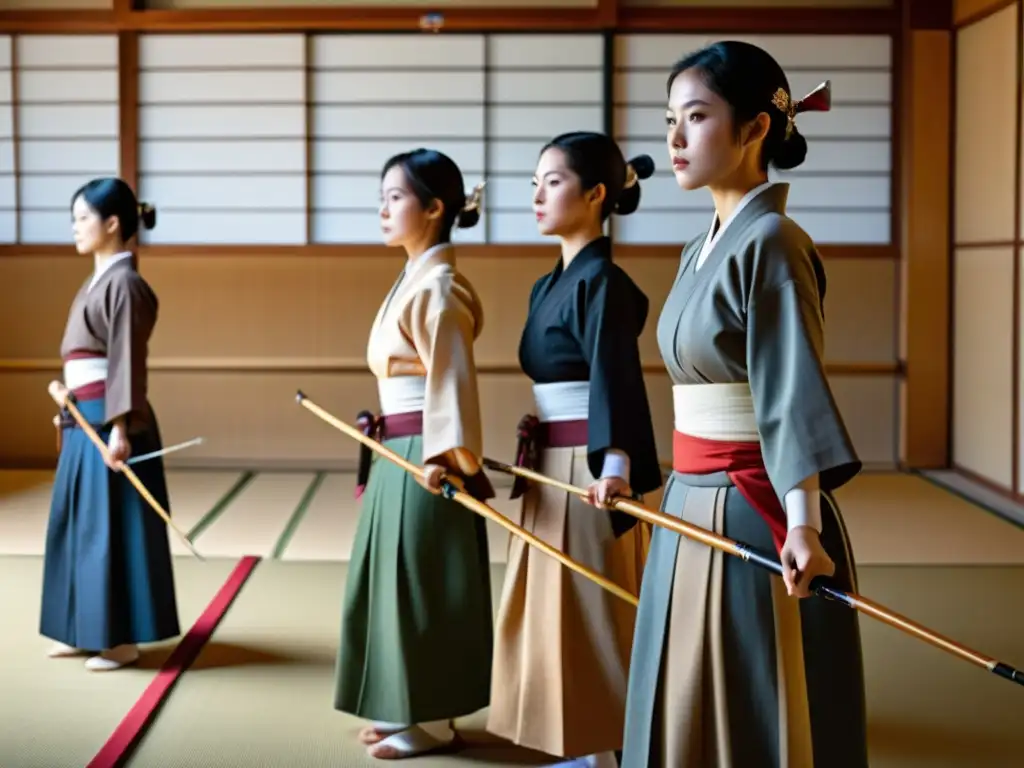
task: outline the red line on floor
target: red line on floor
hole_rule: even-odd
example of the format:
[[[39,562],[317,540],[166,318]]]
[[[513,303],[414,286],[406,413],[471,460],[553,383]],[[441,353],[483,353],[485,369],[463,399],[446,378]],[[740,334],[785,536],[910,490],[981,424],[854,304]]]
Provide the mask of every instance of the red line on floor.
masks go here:
[[[211,637],[260,560],[259,556],[246,556],[241,559],[217,594],[161,667],[153,680],[86,768],[113,768],[119,765],[132,749],[157,710],[181,675],[189,668]]]

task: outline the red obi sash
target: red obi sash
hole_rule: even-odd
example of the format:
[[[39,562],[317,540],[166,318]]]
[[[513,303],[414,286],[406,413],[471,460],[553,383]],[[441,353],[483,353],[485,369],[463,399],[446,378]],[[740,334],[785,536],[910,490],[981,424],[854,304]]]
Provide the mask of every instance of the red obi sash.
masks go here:
[[[785,511],[768,476],[763,460],[760,444],[756,442],[724,441],[696,437],[673,431],[673,469],[678,473],[698,475],[724,471],[745,499],[762,517],[769,526],[777,552],[781,552],[788,530]]]
[[[69,390],[78,400],[88,400],[103,399],[105,396],[105,379],[101,379]],[[105,358],[105,354],[84,350],[71,350],[63,359],[64,364],[73,360],[90,359],[100,359]]]

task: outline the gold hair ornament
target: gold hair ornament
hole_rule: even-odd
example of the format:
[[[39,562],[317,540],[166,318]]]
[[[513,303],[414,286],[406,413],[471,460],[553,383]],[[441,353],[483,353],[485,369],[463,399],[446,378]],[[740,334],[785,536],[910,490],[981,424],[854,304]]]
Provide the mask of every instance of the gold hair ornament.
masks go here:
[[[624,186],[624,189],[628,189],[636,185],[640,181],[632,164],[628,163],[627,162],[626,171],[626,178]]]
[[[772,98],[772,105],[787,115],[786,140],[790,137],[795,126],[796,115],[803,112],[814,111],[825,112],[831,109],[831,86],[830,81],[826,80],[803,98],[799,100],[794,101],[785,89],[780,87],[775,92]]]
[[[149,213],[153,212],[154,208],[151,204],[144,202],[140,202],[138,206],[138,213],[141,215],[145,215]]]
[[[483,190],[487,181],[483,181],[475,186],[471,194],[466,198],[466,202],[462,210],[465,212],[481,209],[482,196]]]

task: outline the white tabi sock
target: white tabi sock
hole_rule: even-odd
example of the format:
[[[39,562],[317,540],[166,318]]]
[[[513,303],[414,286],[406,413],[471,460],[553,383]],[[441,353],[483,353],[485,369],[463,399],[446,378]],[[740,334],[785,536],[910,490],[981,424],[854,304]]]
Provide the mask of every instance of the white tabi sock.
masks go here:
[[[404,730],[393,734],[368,749],[371,756],[377,757],[379,753],[394,753],[390,755],[379,755],[385,759],[399,759],[425,753],[448,745],[455,739],[455,733],[448,720],[443,720],[414,725]]]
[[[52,658],[61,658],[81,655],[85,652],[73,646],[71,646],[61,642],[55,642],[54,644],[48,652],[48,656]]]
[[[133,644],[125,644],[103,651],[100,655],[92,657],[85,662],[86,668],[92,671],[113,671],[126,665],[135,663],[139,658],[139,652],[137,646]]]

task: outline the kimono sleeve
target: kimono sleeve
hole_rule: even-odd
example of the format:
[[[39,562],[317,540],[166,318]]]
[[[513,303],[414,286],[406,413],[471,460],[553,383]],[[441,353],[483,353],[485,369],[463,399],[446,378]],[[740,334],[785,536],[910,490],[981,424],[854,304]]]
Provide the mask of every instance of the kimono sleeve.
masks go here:
[[[822,490],[832,490],[848,482],[862,468],[837,406],[825,372],[823,320],[820,297],[823,289],[818,280],[817,253],[782,233],[765,238],[758,258],[772,261],[772,274],[783,277],[761,287],[755,285],[748,302],[746,350],[747,368],[766,470],[780,501],[802,481],[818,473]]]
[[[134,422],[148,420],[148,385],[147,366],[148,344],[156,322],[157,304],[155,297],[141,278],[133,272],[111,282],[105,300],[105,317],[107,324],[107,352],[108,368],[105,397],[105,421],[109,423],[120,417],[126,417],[130,431]]]
[[[430,295],[435,290],[428,290],[413,299],[409,332],[417,352],[426,370],[426,388],[423,415],[423,464],[435,462],[444,454],[460,447],[480,458],[482,452],[481,417],[473,347],[476,322],[472,310],[456,296],[443,289],[435,289],[448,294],[444,296]]]
[[[588,467],[594,477],[600,478],[607,450],[621,450],[628,456],[630,469],[629,485],[638,494],[648,493],[661,486],[662,480],[639,349],[639,339],[648,309],[646,296],[620,271],[612,269],[596,275],[586,283],[582,321],[582,348],[590,370],[590,385],[588,423]]]

